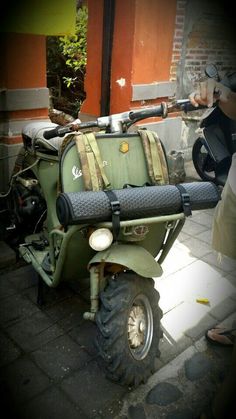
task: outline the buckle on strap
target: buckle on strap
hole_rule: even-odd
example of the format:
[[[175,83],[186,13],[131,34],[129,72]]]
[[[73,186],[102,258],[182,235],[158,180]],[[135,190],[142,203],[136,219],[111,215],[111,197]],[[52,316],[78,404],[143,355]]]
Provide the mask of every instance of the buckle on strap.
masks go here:
[[[190,197],[186,190],[183,186],[183,185],[178,184],[176,185],[175,185],[180,192],[181,196],[182,205],[185,216],[191,216],[192,214],[191,208]]]
[[[104,190],[110,202],[110,204],[112,212],[112,220],[113,232],[114,240],[117,241],[120,229],[120,203],[117,197],[113,191],[109,190]]]
[[[117,199],[117,201],[110,201],[111,209],[112,209],[112,213],[114,213],[116,215],[120,215],[120,203]]]

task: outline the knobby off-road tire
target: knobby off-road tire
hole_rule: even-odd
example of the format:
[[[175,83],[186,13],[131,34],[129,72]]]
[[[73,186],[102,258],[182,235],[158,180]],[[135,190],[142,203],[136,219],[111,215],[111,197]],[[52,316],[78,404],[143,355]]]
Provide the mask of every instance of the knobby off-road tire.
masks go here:
[[[205,147],[200,137],[195,142],[192,149],[192,158],[196,171],[202,180],[207,181],[215,182],[216,180],[215,167],[215,163],[213,159],[210,155],[208,151]]]
[[[162,336],[160,321],[162,316],[162,312],[158,305],[159,299],[159,293],[155,290],[153,279],[141,277],[133,273],[123,273],[118,276],[110,279],[104,291],[100,293],[101,306],[99,311],[96,316],[96,321],[98,329],[98,334],[95,343],[106,369],[108,378],[121,384],[133,387],[137,387],[140,383],[145,382],[154,371],[154,365],[155,359],[159,354],[159,341]]]

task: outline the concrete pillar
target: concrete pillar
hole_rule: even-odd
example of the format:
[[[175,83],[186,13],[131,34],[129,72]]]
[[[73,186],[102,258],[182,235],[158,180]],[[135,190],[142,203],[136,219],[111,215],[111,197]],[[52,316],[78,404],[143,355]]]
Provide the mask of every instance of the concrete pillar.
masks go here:
[[[39,35],[17,34],[10,33],[0,35],[1,62],[0,79],[0,164],[1,168],[0,173],[0,190],[4,192],[7,188],[9,179],[15,160],[18,150],[22,143],[21,132],[24,125],[29,121],[48,120],[49,94],[47,87],[46,76],[46,37]]]

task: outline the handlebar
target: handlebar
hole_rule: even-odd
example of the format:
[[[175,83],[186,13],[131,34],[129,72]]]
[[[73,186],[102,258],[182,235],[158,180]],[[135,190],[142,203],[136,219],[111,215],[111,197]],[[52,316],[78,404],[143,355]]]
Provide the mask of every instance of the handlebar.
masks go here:
[[[163,101],[160,105],[150,108],[143,109],[135,111],[130,111],[129,116],[130,120],[133,121],[139,120],[151,117],[160,116],[162,116],[164,119],[168,114],[167,104],[164,102]]]
[[[93,128],[97,127],[101,129],[105,129],[107,133],[108,132],[114,133],[116,132],[120,133],[124,132],[124,127],[128,128],[130,126],[136,122],[140,121],[140,120],[152,117],[159,117],[166,118],[169,112],[182,111],[186,112],[207,108],[204,106],[194,107],[188,99],[181,99],[169,103],[163,102],[159,105],[136,110],[132,110],[127,112],[106,116],[98,117],[95,121],[81,122],[78,120],[76,120],[72,123],[65,126],[57,126],[51,130],[46,131],[45,130],[43,134],[44,138],[48,140],[57,136],[62,137],[69,133],[75,132],[84,129]]]
[[[80,129],[83,129],[97,127],[98,125],[97,121],[95,120],[96,121],[92,121],[84,122],[79,124],[75,123],[69,124],[71,125],[63,126],[59,125],[52,129],[53,130],[44,131],[43,135],[46,140],[48,140],[57,136],[62,137],[69,133],[71,133]]]

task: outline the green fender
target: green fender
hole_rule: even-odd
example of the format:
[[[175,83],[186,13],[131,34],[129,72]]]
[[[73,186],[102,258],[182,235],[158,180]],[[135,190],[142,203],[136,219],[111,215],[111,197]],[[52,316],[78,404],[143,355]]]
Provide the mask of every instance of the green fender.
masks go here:
[[[135,272],[141,276],[146,277],[158,277],[162,275],[162,269],[160,265],[156,262],[154,258],[147,250],[140,246],[136,245],[113,244],[107,249],[103,251],[97,253],[89,262],[88,266],[89,268],[94,264],[104,262],[114,263],[122,265]]]

